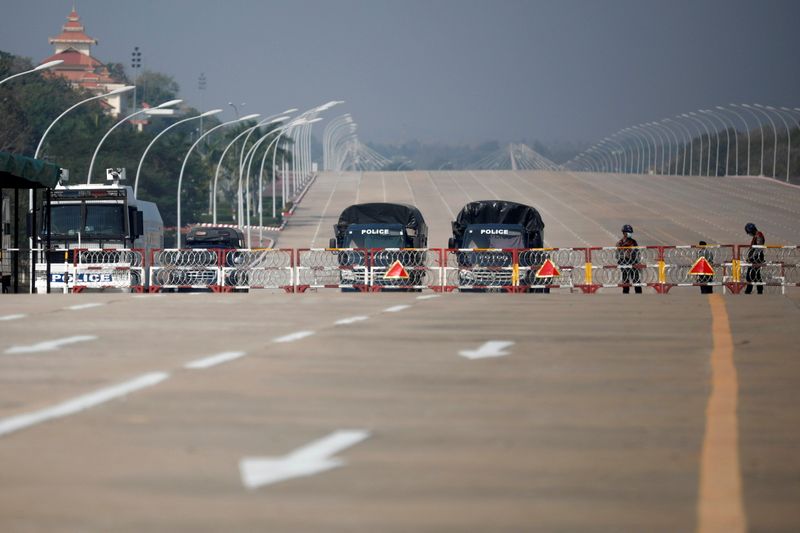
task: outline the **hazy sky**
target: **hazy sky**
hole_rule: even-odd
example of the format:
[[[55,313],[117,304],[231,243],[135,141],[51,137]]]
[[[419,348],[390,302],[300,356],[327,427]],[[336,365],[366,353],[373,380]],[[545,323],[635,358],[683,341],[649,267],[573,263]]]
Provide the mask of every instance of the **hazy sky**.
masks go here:
[[[181,84],[183,97],[198,108],[201,104],[196,78],[204,71],[208,81],[203,107],[226,107],[227,117],[234,113],[228,102],[246,103],[242,111],[273,114],[289,107],[307,108],[335,98],[348,101],[329,116],[350,112],[358,123],[362,141],[400,142],[412,139],[453,143],[493,140],[594,140],[629,125],[727,102],[748,102],[800,106],[800,73],[797,41],[800,1],[606,0],[277,0],[77,0],[77,9],[90,35],[100,41],[93,54],[104,62],[123,62],[129,67],[132,48],[140,45],[147,68],[171,74]],[[0,0],[0,49],[40,61],[52,53],[47,38],[58,34],[72,5],[72,0]]]

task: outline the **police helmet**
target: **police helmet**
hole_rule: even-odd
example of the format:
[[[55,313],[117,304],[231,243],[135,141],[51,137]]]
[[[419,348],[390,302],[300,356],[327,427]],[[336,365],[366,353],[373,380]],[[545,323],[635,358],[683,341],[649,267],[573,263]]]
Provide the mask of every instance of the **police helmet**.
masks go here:
[[[745,230],[747,234],[754,234],[758,231],[754,223],[750,222],[745,225]]]
[[[621,232],[622,231],[624,233],[633,233],[633,229],[631,225],[627,224],[625,224],[622,228]]]

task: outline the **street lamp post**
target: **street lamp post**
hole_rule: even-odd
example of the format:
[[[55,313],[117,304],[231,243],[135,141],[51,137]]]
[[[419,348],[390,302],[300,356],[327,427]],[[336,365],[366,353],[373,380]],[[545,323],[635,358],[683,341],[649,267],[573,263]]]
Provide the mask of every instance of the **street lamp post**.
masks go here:
[[[751,149],[750,128],[745,118],[741,115],[735,111],[721,106],[717,106],[717,109],[721,111],[726,111],[732,114],[741,120],[745,127],[745,131],[747,140],[747,164],[746,175],[750,175],[750,153]],[[738,146],[737,149],[736,175],[739,175],[738,152]],[[738,133],[736,137],[738,144]]]
[[[710,169],[710,133],[704,123],[690,113],[688,114],[682,114],[681,116],[691,121],[696,126],[698,123],[702,126],[703,130],[697,128],[700,142],[699,150],[698,175],[702,177],[703,160],[702,162],[703,154],[703,131],[704,129],[707,135],[709,148],[708,149],[708,165],[707,176]]]
[[[748,112],[757,122],[759,126],[761,141],[761,147],[760,170],[759,176],[764,176],[764,159],[765,143],[764,130],[763,125],[759,116],[746,104],[739,105],[735,104],[729,104],[733,107],[736,107]],[[749,172],[749,149],[748,151],[748,174]],[[748,138],[748,148],[749,146],[749,136]]]
[[[172,129],[184,123],[194,120],[218,114],[224,110],[221,109],[215,109],[203,113],[197,116],[190,117],[176,122],[172,124],[163,130],[157,135],[153,139],[148,145],[142,155],[138,164],[135,178],[133,192],[134,190],[134,197],[138,198],[138,187],[140,175],[144,159],[153,145],[155,144],[158,139]]]
[[[674,175],[677,176],[678,175],[679,155],[679,148],[680,142],[677,135],[675,133],[665,122],[669,122],[669,119],[664,119],[657,123],[658,125],[666,130],[675,142],[675,166]],[[670,172],[669,165],[668,163],[667,168],[668,173]]]
[[[50,124],[43,134],[37,146],[34,156],[34,158],[38,158],[40,154],[45,139],[47,135],[56,123],[68,113],[79,106],[87,102],[131,91],[135,88],[132,86],[126,86],[104,94],[98,95],[82,100],[70,107],[62,113],[54,120]]]
[[[145,109],[133,113],[125,117],[112,126],[101,139],[97,146],[90,162],[89,170],[87,176],[87,185],[91,183],[91,178],[95,160],[98,153],[102,145],[109,135],[118,127],[130,119],[141,114],[149,114],[152,110],[175,106],[183,101],[179,99],[178,99],[165,102],[153,108]]]
[[[256,118],[260,116],[259,114],[252,114],[231,121],[225,122],[211,128],[197,139],[188,150],[183,162],[179,176],[177,192],[177,215],[176,238],[176,248],[180,248],[181,244],[181,237],[180,233],[181,227],[181,189],[183,177],[186,165],[191,154],[195,147],[206,137],[216,130],[223,127],[240,122]]]
[[[648,167],[646,170],[649,174],[649,169],[651,168],[655,169],[657,160],[657,142],[654,137],[642,124],[635,126],[631,126],[636,130],[641,132],[645,137],[648,141]],[[652,141],[653,145],[652,151],[649,150],[649,141]]]
[[[729,151],[730,138],[726,123],[710,110],[698,110],[703,114],[708,115],[709,119],[713,118],[720,121],[722,124],[726,134],[726,156]],[[716,123],[712,122],[716,131],[717,141],[717,145],[715,169],[715,176],[719,176],[719,167],[720,145],[720,138]],[[725,176],[728,176],[727,167],[727,156],[726,158],[726,163]]]
[[[788,184],[789,181],[790,174],[791,154],[791,133],[790,128],[783,115],[779,110],[771,106],[766,106],[765,109],[773,112],[780,118],[784,125],[786,129],[787,135],[787,175],[786,180]],[[790,113],[790,116],[794,117]]]
[[[65,61],[62,60],[53,60],[55,61],[48,62],[38,66],[32,69],[15,74],[8,77],[4,79],[0,80],[0,85],[1,85],[15,78],[32,73],[48,69],[61,64]]]
[[[707,157],[706,176],[710,176],[711,145],[711,132],[708,128],[707,123],[703,120],[694,112],[690,112],[689,115],[696,121],[700,123],[703,128],[706,132],[706,137],[708,142]]]
[[[683,149],[683,156],[682,175],[686,176],[687,143],[688,145],[690,166],[689,167],[689,175],[692,175],[692,159],[693,155],[692,151],[693,139],[691,132],[685,125],[678,121],[670,118],[664,119],[679,128],[687,141],[684,142]]]
[[[778,143],[777,134],[777,128],[775,123],[769,113],[764,110],[762,105],[758,104],[754,104],[756,110],[764,114],[768,120],[771,125],[773,132],[774,143],[773,160],[773,177],[777,177],[777,147]],[[745,104],[743,105],[750,107]]]

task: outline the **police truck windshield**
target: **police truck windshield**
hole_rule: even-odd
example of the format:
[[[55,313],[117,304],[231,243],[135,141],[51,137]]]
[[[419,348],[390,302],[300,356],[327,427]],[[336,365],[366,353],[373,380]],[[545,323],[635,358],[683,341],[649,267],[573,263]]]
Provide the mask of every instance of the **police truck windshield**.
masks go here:
[[[512,226],[488,225],[483,226],[477,225],[472,225],[467,228],[464,237],[464,248],[474,249],[475,248],[484,249],[488,248],[519,249],[526,247],[523,234],[522,227],[516,225]]]
[[[123,238],[125,234],[125,211],[124,204],[78,204],[52,205],[52,232],[53,236],[77,237],[79,232],[83,237],[95,236],[109,238]]]
[[[368,225],[354,224],[347,229],[347,247],[367,249],[376,248],[399,248],[404,247],[404,241],[403,226],[400,224],[372,224]]]

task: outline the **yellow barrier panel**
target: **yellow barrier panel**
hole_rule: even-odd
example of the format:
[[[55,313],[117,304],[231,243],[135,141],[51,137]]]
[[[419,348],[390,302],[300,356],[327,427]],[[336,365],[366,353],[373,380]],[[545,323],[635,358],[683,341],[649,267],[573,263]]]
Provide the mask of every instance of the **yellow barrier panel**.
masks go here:
[[[666,283],[666,265],[664,261],[660,260],[658,264],[658,282],[662,284]]]
[[[593,280],[592,275],[592,263],[590,262],[586,262],[585,265],[585,283],[587,286],[592,285]]]
[[[741,260],[735,258],[732,262],[732,277],[733,281],[737,283],[741,281]]]

